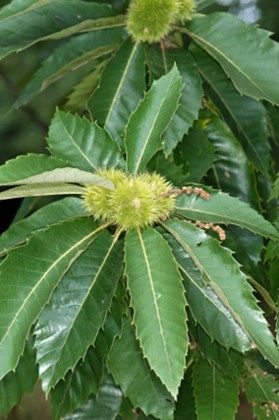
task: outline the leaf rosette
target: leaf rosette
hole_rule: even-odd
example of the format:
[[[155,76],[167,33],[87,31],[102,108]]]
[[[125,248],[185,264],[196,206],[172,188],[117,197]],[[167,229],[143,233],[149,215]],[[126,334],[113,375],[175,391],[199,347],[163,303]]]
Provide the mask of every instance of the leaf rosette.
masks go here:
[[[279,368],[278,349],[266,318],[255,296],[253,285],[274,312],[278,282],[276,278],[269,294],[259,265],[265,237],[271,239],[266,258],[271,274],[278,266],[278,229],[258,212],[263,204],[256,183],[259,173],[270,177],[271,149],[268,142],[268,111],[259,99],[279,104],[278,84],[273,69],[279,58],[279,49],[265,31],[246,24],[230,14],[195,15],[195,11],[212,4],[213,0],[131,0],[128,10],[123,0],[123,15],[116,16],[116,9],[108,5],[80,0],[14,1],[0,12],[0,57],[25,48],[41,40],[74,37],[59,46],[30,81],[16,105],[24,104],[57,80],[78,69],[86,70],[64,108],[79,111],[87,118],[56,109],[47,137],[48,149],[52,156],[30,154],[13,159],[0,167],[0,199],[25,198],[15,223],[0,237],[0,412],[6,414],[34,384],[38,376],[46,394],[50,394],[53,418],[134,418],[133,406],[142,411],[139,416],[170,420],[183,417],[207,419],[208,415],[233,420],[237,407],[238,385],[242,385],[259,418],[263,410],[276,419],[278,404],[273,367],[267,377],[262,375],[263,358]],[[70,196],[51,202],[30,214],[29,204],[34,204],[33,196]],[[260,187],[270,195],[272,178]],[[273,108],[271,123],[276,125],[278,109]],[[278,197],[278,180],[274,185],[273,198]],[[273,129],[274,146],[279,142]],[[193,390],[190,384],[193,369]],[[214,385],[210,388],[204,377]]]

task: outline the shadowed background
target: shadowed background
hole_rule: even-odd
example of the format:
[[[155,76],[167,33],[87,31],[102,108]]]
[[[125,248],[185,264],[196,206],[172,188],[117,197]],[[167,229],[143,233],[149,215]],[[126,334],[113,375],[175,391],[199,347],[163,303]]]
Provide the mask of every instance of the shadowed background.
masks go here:
[[[42,95],[38,96],[26,106],[18,110],[11,108],[14,102],[22,88],[30,78],[34,72],[54,48],[62,42],[47,42],[38,44],[19,54],[13,54],[0,63],[0,164],[13,157],[30,152],[46,152],[44,138],[47,132],[47,128],[56,106],[63,103],[63,99],[71,90],[80,76],[74,72],[45,91]],[[218,0],[215,5],[208,8],[209,11],[218,10],[228,11],[239,16],[248,23],[257,24],[274,33],[273,38],[279,41],[279,0]],[[20,407],[16,407],[11,414],[8,419],[33,420],[46,420],[51,418],[48,405],[45,401],[38,384],[32,396],[28,395],[24,399]],[[0,232],[6,229],[14,217],[20,204],[20,200],[1,202]],[[243,400],[237,418],[239,420],[249,420],[253,418],[250,409]],[[115,5],[120,7],[125,0],[113,0]],[[0,0],[0,8],[10,1]]]

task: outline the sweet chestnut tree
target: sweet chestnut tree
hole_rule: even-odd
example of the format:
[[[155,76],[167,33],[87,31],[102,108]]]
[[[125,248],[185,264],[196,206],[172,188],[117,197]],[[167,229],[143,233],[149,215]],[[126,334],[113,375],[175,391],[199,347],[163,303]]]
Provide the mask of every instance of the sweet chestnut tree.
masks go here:
[[[0,237],[0,412],[6,416],[20,400],[23,393],[31,391],[38,378],[51,405],[53,419],[216,419],[235,419],[240,393],[244,393],[258,419],[279,419],[278,371],[279,353],[276,338],[276,304],[278,300],[279,224],[278,212],[279,180],[275,181],[278,168],[279,134],[279,89],[278,78],[279,46],[265,30],[250,26],[229,13],[204,14],[204,8],[214,0],[133,0],[126,2],[71,0],[14,0],[0,10],[0,58],[25,49],[37,42],[49,41],[49,55],[24,87],[13,107],[21,107],[71,72],[83,70],[80,81],[58,107],[51,122],[46,140],[49,153],[18,156],[0,167],[0,200],[23,198],[22,207],[30,197],[51,196],[49,202],[34,212],[22,211],[21,216]]]

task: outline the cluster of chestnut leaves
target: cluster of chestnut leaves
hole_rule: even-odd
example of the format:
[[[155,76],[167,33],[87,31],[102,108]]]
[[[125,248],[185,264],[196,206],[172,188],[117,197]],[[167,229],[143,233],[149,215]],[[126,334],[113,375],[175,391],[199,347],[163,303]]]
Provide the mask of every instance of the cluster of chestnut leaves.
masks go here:
[[[25,197],[66,195],[31,213],[27,210],[29,202],[24,201],[18,219],[0,238],[0,412],[5,415],[19,402],[23,393],[32,390],[38,378],[51,402],[53,418],[83,418],[234,419],[241,390],[252,404],[254,415],[259,419],[277,419],[279,404],[277,374],[279,351],[271,330],[278,333],[275,327],[279,258],[278,212],[279,180],[272,186],[278,169],[279,129],[279,96],[278,73],[279,47],[264,30],[248,25],[228,13],[197,14],[213,0],[199,0],[194,20],[178,26],[159,44],[134,43],[125,28],[127,2],[116,2],[69,0],[14,0],[0,11],[0,57],[22,50],[40,41],[53,40],[57,47],[32,77],[15,104],[21,107],[53,83],[74,71],[81,72],[83,78],[53,117],[47,139],[50,156],[29,154],[9,161],[0,168],[0,200]],[[125,232],[96,220],[87,212],[82,198],[87,184],[113,190],[114,184],[96,173],[100,168],[125,170],[132,174],[156,171],[178,188],[185,185],[202,186],[210,195],[209,201],[195,194],[182,194],[176,198],[174,211],[169,219],[156,224]],[[201,230],[194,222],[220,225],[226,229],[226,239],[222,244],[214,232]]]

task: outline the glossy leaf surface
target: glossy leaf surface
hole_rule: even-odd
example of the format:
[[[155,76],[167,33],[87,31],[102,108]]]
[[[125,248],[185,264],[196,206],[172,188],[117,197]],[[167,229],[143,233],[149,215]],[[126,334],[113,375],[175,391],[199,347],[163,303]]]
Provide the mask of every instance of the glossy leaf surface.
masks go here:
[[[24,346],[25,341],[31,326],[37,318],[43,307],[49,299],[53,291],[69,267],[78,256],[80,252],[87,248],[94,237],[98,227],[88,218],[81,220],[66,221],[58,225],[54,225],[47,230],[35,233],[26,245],[12,250],[0,266],[1,301],[0,324],[0,354],[1,358],[0,379],[16,367]]]
[[[268,141],[267,118],[267,113],[265,108],[262,103],[246,96],[240,95],[229,78],[215,60],[198,48],[193,49],[195,58],[199,71],[206,83],[208,95],[217,107],[221,114],[236,137],[241,143],[247,155],[254,164],[263,174],[268,175],[271,156],[270,146]]]
[[[164,225],[167,229],[183,247],[190,256],[201,273],[204,281],[210,285],[226,307],[227,307],[235,320],[250,338],[252,342],[256,345],[263,356],[276,366],[279,366],[279,350],[275,343],[262,311],[257,305],[257,301],[253,294],[253,289],[247,281],[246,277],[240,270],[238,263],[233,259],[231,251],[220,246],[217,240],[213,239],[201,230],[186,222],[174,220],[164,223]]]
[[[195,325],[193,320],[190,325],[190,332],[193,337],[198,348],[203,357],[211,364],[215,364],[217,368],[221,370],[223,374],[232,378],[238,379],[242,375],[243,367],[243,355],[233,349],[227,350],[224,346],[220,345],[217,341],[212,341],[209,336],[199,325]]]
[[[219,117],[213,117],[210,122],[206,127],[206,131],[209,139],[213,144],[214,150],[215,148],[216,159],[213,167],[214,169],[210,178],[215,186],[223,191],[232,195],[247,203],[252,207],[259,210],[259,195],[256,186],[256,176],[255,171],[252,165],[239,142],[225,123]]]
[[[80,186],[72,184],[58,183],[56,184],[52,183],[49,184],[37,184],[25,185],[12,188],[2,192],[0,192],[0,201],[4,200],[28,197],[42,196],[63,195],[82,195],[85,189]]]
[[[72,413],[76,409],[84,404],[91,393],[95,395],[98,393],[102,379],[103,373],[103,366],[96,352],[93,348],[90,348],[87,353],[84,359],[78,363],[74,370],[69,371],[64,379],[63,379],[50,391],[52,412],[54,420],[59,419],[69,413]]]
[[[248,369],[247,373],[248,375],[244,383],[244,391],[246,396],[248,400],[252,405],[254,415],[257,419],[262,420],[268,419],[273,420],[277,420],[279,415],[279,407],[278,384],[278,377],[274,375],[268,374],[264,372],[257,368],[247,365]]]
[[[134,329],[129,323],[129,320],[126,319],[123,330],[121,335],[114,343],[108,359],[108,367],[115,380],[120,386],[125,396],[128,397],[134,406],[141,408],[146,415],[152,415],[156,417],[167,419],[171,419],[174,407],[172,398],[155,374],[150,369],[147,362],[144,358],[138,342],[136,341]],[[129,366],[129,373],[127,376],[127,366]]]
[[[84,404],[90,394],[96,395],[100,390],[100,386],[104,376],[105,364],[108,354],[115,340],[120,334],[122,330],[122,325],[123,309],[118,295],[124,292],[118,283],[118,288],[109,311],[106,317],[105,322],[102,328],[99,332],[94,344],[94,348],[90,347],[84,359],[78,362],[74,370],[68,372],[65,378],[59,381],[57,385],[50,391],[52,412],[55,419],[59,418],[73,412]]]
[[[214,365],[210,365],[207,361],[200,358],[194,365],[193,374],[193,385],[196,404],[197,415],[199,420],[218,419],[223,419],[234,420],[238,405],[238,386],[236,381],[226,376]]]
[[[226,231],[226,240],[223,244],[234,252],[234,258],[244,267],[243,271],[254,279],[263,284],[264,282],[260,266],[262,250],[264,241],[262,237],[255,235],[248,230],[244,230],[236,226],[230,226]]]
[[[251,348],[251,344],[248,336],[245,330],[240,326],[228,307],[222,300],[212,285],[203,278],[202,270],[198,268],[190,256],[185,250],[182,245],[175,240],[173,236],[162,232],[169,243],[176,259],[179,264],[184,281],[184,285],[186,292],[190,310],[195,321],[199,323],[212,340],[215,340],[222,345],[228,348],[232,347],[238,351],[243,352]]]
[[[100,168],[108,168],[114,166],[123,166],[124,164],[117,143],[113,141],[109,134],[94,123],[91,123],[87,120],[62,111],[57,110],[51,124],[47,140],[51,152],[56,156],[85,171],[95,171]]]
[[[197,128],[192,128],[189,132],[178,145],[174,153],[174,157],[177,163],[182,165],[184,173],[187,175],[187,182],[197,182],[201,180],[201,179],[214,164],[216,157],[213,145],[208,138],[207,134],[201,130]]]
[[[89,62],[104,56],[110,53],[116,48],[118,44],[124,37],[124,33],[122,28],[114,28],[110,30],[105,29],[77,36],[55,50],[53,54],[48,57],[34,75],[29,83],[25,87],[23,92],[14,105],[15,107],[19,107],[25,104],[37,94],[42,92],[55,82],[69,73],[78,69],[85,65]]]
[[[109,377],[107,377],[102,384],[100,391],[97,398],[90,398],[83,407],[82,407],[73,414],[71,414],[65,417],[65,420],[91,420],[95,419],[110,420],[115,419],[120,408],[122,400],[122,394],[119,388],[114,384],[113,380]]]
[[[279,239],[279,233],[274,226],[253,209],[249,207],[246,203],[242,202],[236,198],[229,196],[228,194],[209,189],[210,199],[206,200],[197,196],[194,194],[188,195],[184,194],[177,198],[175,208],[179,214],[190,219],[199,220],[205,222],[232,224],[245,228],[260,235],[274,239]]]
[[[36,339],[35,344],[37,352],[37,359],[39,366],[39,373],[44,390],[49,391],[59,380],[64,378],[68,370],[73,369],[79,360],[84,357],[90,345],[94,345],[98,333],[104,322],[112,300],[122,268],[121,243],[116,241],[105,231],[96,236],[86,250],[71,267],[64,276],[59,286],[54,292],[50,301],[41,314],[37,322],[35,330]]]
[[[181,140],[185,134],[187,134],[194,121],[198,118],[199,111],[202,106],[202,102],[203,92],[201,84],[201,80],[197,72],[193,58],[189,53],[179,50],[174,50],[160,51],[154,48],[149,48],[147,58],[149,67],[151,71],[157,78],[168,72],[173,66],[176,63],[184,84],[180,100],[180,104],[171,122],[163,135],[163,147],[165,155],[169,155]]]
[[[108,5],[94,4],[87,3],[79,0],[70,0],[70,6],[68,0],[30,1],[22,2],[16,0],[1,10],[0,17],[0,59],[14,51],[19,51],[37,42],[50,36],[54,36],[58,38],[68,29],[79,24],[84,20],[95,20],[113,15],[112,9]],[[17,28],[21,28],[20,32]]]
[[[43,173],[51,171],[58,168],[64,168],[69,166],[65,161],[44,155],[29,154],[20,156],[14,159],[8,160],[4,165],[0,166],[0,186],[11,185],[17,185],[24,184],[31,177],[39,175]]]
[[[162,135],[172,119],[177,109],[182,88],[182,80],[176,66],[176,64],[169,73],[153,83],[152,87],[148,91],[136,110],[131,116],[127,126],[125,142],[126,142],[127,162],[127,170],[134,173],[144,170],[146,165],[155,153],[162,148]]]
[[[81,199],[73,197],[69,197],[45,206],[29,216],[13,224],[4,232],[0,235],[0,256],[6,253],[8,249],[25,242],[28,237],[35,231],[48,227],[48,226],[65,220],[84,216],[85,218],[87,214]]]
[[[187,26],[186,31],[193,40],[210,55],[217,60],[231,79],[238,90],[243,94],[259,99],[264,99],[274,104],[279,104],[279,88],[276,82],[276,73],[274,69],[279,58],[279,45],[269,38],[270,33],[253,25],[248,25],[238,18],[229,13],[213,13],[207,16],[199,16],[192,20]]]
[[[43,172],[37,175],[34,175],[16,182],[11,182],[10,185],[15,185],[19,183],[30,185],[41,184],[48,184],[71,183],[80,184],[84,185],[89,184],[93,184],[98,185],[102,187],[111,189],[113,188],[113,184],[99,176],[86,171],[81,170],[76,168],[67,167],[63,168],[57,168],[50,171]]]
[[[134,111],[137,106],[139,101],[143,96],[145,85],[144,48],[141,44],[134,44],[129,38],[120,48],[109,62],[103,73],[98,87],[88,102],[88,107],[93,119],[103,126],[111,135],[115,139],[119,140],[121,145],[121,137],[123,134],[130,115]]]
[[[131,296],[131,304],[134,310],[134,321],[136,328],[136,334],[139,339],[144,354],[152,368],[174,397],[177,395],[179,385],[183,376],[183,372],[188,344],[185,307],[186,303],[183,290],[181,277],[170,249],[164,239],[153,228],[147,228],[142,231],[131,231],[127,233],[125,250],[126,270],[128,281],[128,286]]]
[[[33,349],[33,340],[29,339],[26,343],[25,349],[23,354],[20,359],[17,367],[15,372],[9,372],[0,382],[0,413],[5,416],[8,415],[12,408],[18,404],[19,404],[23,395],[28,392],[31,392],[37,380],[38,375],[35,357],[35,353]]]

